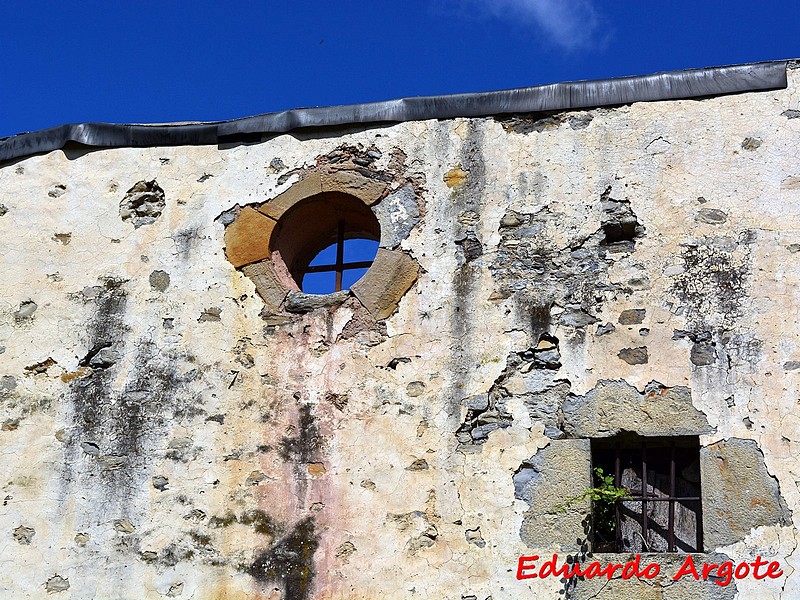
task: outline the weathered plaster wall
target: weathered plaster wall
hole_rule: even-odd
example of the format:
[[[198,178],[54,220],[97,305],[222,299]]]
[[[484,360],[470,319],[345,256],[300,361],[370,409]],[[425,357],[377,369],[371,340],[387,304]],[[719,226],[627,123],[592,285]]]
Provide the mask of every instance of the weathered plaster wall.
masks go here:
[[[740,511],[707,519],[724,523],[710,548],[737,560],[759,555],[782,561],[785,578],[735,582],[740,599],[800,597],[797,554],[800,351],[798,312],[800,231],[800,71],[792,70],[788,90],[688,101],[646,103],[532,119],[457,119],[355,129],[328,135],[283,135],[250,145],[102,150],[68,149],[0,165],[0,237],[2,241],[0,495],[0,596],[12,598],[430,598],[479,599],[552,598],[565,591],[558,579],[515,581],[517,556],[569,547],[579,515],[548,513],[547,489],[554,508],[568,482],[546,475],[548,469],[576,468],[575,487],[588,480],[588,462],[554,449],[586,446],[585,438],[641,427],[646,434],[702,433],[704,484],[731,494],[731,473],[754,472],[751,496],[760,506],[753,528]],[[268,311],[253,282],[225,258],[225,226],[236,206],[260,206],[330,161],[351,160],[348,147],[372,152],[362,170],[391,174],[387,194],[411,186],[420,215],[405,239],[384,241],[415,259],[419,277],[389,318],[375,323],[355,298],[304,312]],[[662,597],[732,597],[734,589],[672,586]],[[660,597],[661,589],[642,585],[641,597]],[[548,539],[537,530],[538,514],[552,532]],[[580,598],[589,594],[580,584],[566,592]],[[600,592],[623,593],[624,581]]]

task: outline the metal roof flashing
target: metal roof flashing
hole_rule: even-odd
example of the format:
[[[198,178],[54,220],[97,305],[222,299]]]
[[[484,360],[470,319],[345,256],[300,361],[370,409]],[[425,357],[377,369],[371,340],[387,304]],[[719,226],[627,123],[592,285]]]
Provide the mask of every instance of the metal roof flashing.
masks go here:
[[[567,82],[498,91],[408,98],[352,105],[293,109],[227,121],[203,123],[143,124],[80,123],[66,125],[0,139],[0,162],[59,149],[72,142],[95,147],[147,147],[189,145],[212,145],[252,138],[259,135],[284,133],[298,129],[464,117],[480,117],[509,114],[548,112],[668,100],[688,99],[787,88],[787,68],[797,67],[797,61],[781,60],[748,64],[664,72],[649,75]]]

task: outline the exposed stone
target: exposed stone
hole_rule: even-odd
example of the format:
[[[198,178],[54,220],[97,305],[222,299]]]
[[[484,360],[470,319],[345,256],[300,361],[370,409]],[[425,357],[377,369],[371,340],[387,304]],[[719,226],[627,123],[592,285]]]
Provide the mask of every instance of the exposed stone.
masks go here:
[[[372,266],[362,278],[350,288],[353,293],[370,312],[376,320],[388,318],[395,310],[402,297],[416,281],[418,274],[418,265],[413,259],[401,252],[379,248]]]
[[[420,213],[414,190],[411,185],[406,185],[389,195],[371,208],[379,221],[381,233],[380,246],[387,249],[395,249],[409,236],[411,231],[420,220]]]
[[[73,235],[69,232],[66,233],[55,233],[52,239],[60,243],[65,246],[70,244]]]
[[[65,194],[67,189],[65,185],[61,184],[57,184],[51,188],[48,192],[48,196],[52,198],[58,198]]]
[[[561,439],[565,437],[565,433],[560,429],[551,426],[547,426],[544,430],[544,435],[549,438],[555,440]]]
[[[151,272],[149,278],[149,282],[152,288],[160,292],[164,292],[168,287],[170,283],[170,277],[168,273],[162,270],[155,270]]]
[[[320,477],[324,475],[327,470],[323,463],[310,463],[306,465],[308,474],[314,477]]]
[[[25,320],[31,318],[38,308],[38,306],[33,300],[29,300],[21,303],[16,312],[15,310],[14,317],[15,321],[20,322]]]
[[[0,392],[11,392],[15,390],[17,386],[17,382],[15,377],[10,375],[5,375],[0,378]]]
[[[482,536],[480,527],[473,529],[469,529],[465,530],[465,537],[467,542],[473,544],[479,548],[483,548],[486,546],[486,542]]]
[[[468,173],[459,165],[452,168],[446,172],[443,178],[446,185],[451,188],[460,188],[465,184],[468,176]]]
[[[114,521],[113,525],[115,530],[122,533],[133,533],[135,530],[135,526],[127,519],[120,519]]]
[[[509,212],[504,215],[501,220],[500,225],[502,227],[508,228],[517,227],[523,223],[523,222],[517,214],[513,212]]]
[[[221,315],[222,309],[218,307],[211,307],[203,310],[197,320],[199,322],[219,322],[221,319]]]
[[[549,386],[544,391],[533,392],[521,395],[521,398],[532,420],[543,422],[546,427],[555,428],[559,425],[559,415],[562,404],[567,397],[570,391],[570,386],[567,382],[562,382],[557,384]]]
[[[287,311],[293,313],[305,313],[320,309],[339,305],[345,302],[350,295],[349,291],[345,290],[328,294],[309,294],[292,290],[286,295],[284,306]]]
[[[748,137],[743,140],[741,145],[742,149],[750,151],[755,150],[761,146],[763,142],[758,138]]]
[[[575,439],[571,440],[555,440],[522,464],[513,476],[515,497],[527,502],[529,507],[524,516],[520,532],[521,539],[527,546],[535,548],[558,546],[560,553],[578,550],[587,538],[587,517],[589,506],[588,500],[579,501],[560,509],[559,503],[578,494],[592,485],[589,440]]]
[[[411,463],[405,470],[412,471],[424,471],[429,469],[429,465],[425,459],[417,459]]]
[[[57,593],[65,591],[70,588],[70,584],[68,579],[61,576],[57,574],[55,574],[47,580],[45,584],[45,588],[48,594]]]
[[[166,204],[164,190],[153,180],[151,181],[139,181],[127,191],[125,196],[120,203],[119,213],[122,220],[132,222],[135,228],[155,222],[157,218],[161,216]]]
[[[383,196],[386,190],[386,183],[378,179],[366,177],[357,171],[345,170],[342,170],[331,173],[323,173],[321,177],[322,192],[340,192],[354,196],[368,205],[372,205],[379,201]]]
[[[628,309],[621,312],[618,319],[618,323],[622,325],[631,325],[640,324],[644,321],[646,310],[644,309]]]
[[[609,437],[624,431],[634,432],[642,436],[665,436],[698,435],[712,432],[705,415],[693,406],[689,389],[684,387],[667,388],[652,382],[643,394],[624,381],[601,381],[584,396],[570,395],[562,405],[564,430],[570,437],[589,438]]]
[[[273,173],[278,173],[287,169],[285,164],[280,157],[275,157],[270,161],[268,169]]]
[[[152,477],[152,484],[154,488],[160,491],[165,491],[169,483],[169,481],[167,477],[161,475],[157,475]]]
[[[690,354],[690,360],[694,365],[703,366],[713,364],[716,360],[716,352],[714,344],[702,343],[695,343],[692,347]]]
[[[488,398],[488,394],[480,394],[478,395],[472,396],[464,400],[464,405],[469,409],[477,411],[482,411],[487,409],[489,401]]]
[[[700,222],[715,225],[722,224],[727,221],[728,215],[724,211],[717,209],[702,209],[697,213],[696,220]]]
[[[15,431],[19,426],[20,420],[16,418],[5,419],[0,427],[0,431]]]
[[[411,397],[415,397],[419,396],[423,394],[425,390],[425,384],[420,381],[413,381],[406,385],[406,393]]]
[[[599,336],[606,335],[616,330],[615,326],[611,323],[606,323],[598,326],[596,331],[596,335]]]
[[[800,361],[786,361],[783,365],[784,370],[787,371],[791,371],[796,370],[800,368]],[[2,387],[2,385],[0,382],[0,387]]]
[[[473,233],[463,238],[456,240],[456,244],[462,248],[465,262],[470,262],[481,256],[483,253],[483,247],[481,243]]]
[[[622,200],[611,197],[612,189],[609,185],[601,196],[602,217],[601,225],[604,235],[601,244],[607,246],[620,245],[624,246],[628,243],[633,243],[637,237],[641,237],[645,232],[645,228],[639,224],[638,218],[631,208],[630,201],[626,199]]]
[[[709,548],[722,547],[743,540],[755,527],[790,524],[792,515],[781,495],[777,481],[767,471],[762,452],[755,441],[731,438],[700,449],[703,497],[716,499],[713,503],[704,502],[703,514],[704,526],[704,545]]]
[[[560,322],[564,325],[577,328],[585,327],[598,321],[598,319],[581,310],[575,309],[569,309],[560,315]]]
[[[635,348],[624,348],[619,351],[618,355],[620,359],[631,365],[647,364],[649,359],[647,347],[637,347]]]
[[[274,229],[276,225],[276,221],[249,207],[244,207],[233,222],[226,227],[224,236],[226,256],[233,266],[237,268],[269,258],[270,254],[269,243]]]
[[[29,374],[36,375],[47,373],[48,369],[53,366],[57,364],[55,360],[49,357],[43,361],[27,366],[23,369]]]
[[[19,544],[24,545],[30,545],[33,537],[35,534],[35,530],[32,528],[24,526],[19,526],[13,530],[13,537]]]
[[[355,546],[352,542],[348,541],[337,547],[335,554],[337,558],[341,560],[345,564],[349,564],[349,557],[357,551]]]
[[[267,261],[246,265],[242,270],[243,274],[249,278],[254,284],[257,292],[264,302],[271,313],[276,313],[286,297],[288,290],[283,284],[278,276],[272,263]]]

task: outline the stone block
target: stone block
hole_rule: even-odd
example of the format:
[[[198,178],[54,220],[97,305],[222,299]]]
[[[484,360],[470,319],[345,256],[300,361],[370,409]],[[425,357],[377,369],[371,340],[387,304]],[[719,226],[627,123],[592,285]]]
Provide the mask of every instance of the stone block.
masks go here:
[[[320,173],[314,172],[308,174],[285,191],[266,203],[259,206],[258,210],[273,219],[278,220],[286,211],[299,202],[305,199],[323,192]]]
[[[413,187],[410,185],[406,185],[391,194],[377,204],[372,209],[380,224],[381,235],[380,247],[391,249],[397,248],[403,240],[409,236],[412,229],[420,221],[420,213]]]
[[[631,431],[643,436],[674,436],[706,434],[712,432],[706,418],[692,403],[690,389],[683,387],[665,388],[656,385],[642,393],[624,381],[599,381],[597,386],[582,396],[568,396],[562,406],[564,429],[569,436],[593,438],[614,436],[622,431]]]
[[[248,265],[241,269],[245,276],[251,279],[255,285],[257,291],[264,301],[271,312],[276,312],[289,291],[281,282],[271,262],[267,261],[257,263]]]
[[[385,319],[393,313],[402,297],[410,288],[416,280],[418,275],[418,265],[412,258],[402,252],[379,248],[373,264],[364,276],[352,286],[351,290],[359,300],[370,312],[376,320]]]
[[[286,311],[294,313],[305,313],[322,308],[339,305],[345,302],[350,295],[346,290],[328,294],[310,294],[293,290],[288,292],[285,305]]]
[[[269,241],[276,223],[273,219],[269,218],[249,207],[245,207],[238,216],[225,230],[225,246],[226,257],[236,268],[269,258]]]
[[[530,508],[525,514],[520,532],[521,539],[530,548],[541,548],[557,546],[561,552],[570,552],[578,550],[588,542],[590,502],[584,499],[560,507],[566,501],[577,496],[592,486],[590,440],[572,439],[553,441],[521,465],[514,476],[515,496],[528,502]]]
[[[358,198],[368,205],[374,204],[380,200],[386,190],[386,183],[382,181],[363,176],[359,172],[350,170],[344,170],[330,173],[324,173],[321,177],[323,192],[341,192]]]
[[[754,527],[791,524],[791,514],[780,493],[777,480],[767,472],[763,455],[754,440],[732,438],[701,449],[700,455],[703,502],[704,544],[708,550],[742,541]]]

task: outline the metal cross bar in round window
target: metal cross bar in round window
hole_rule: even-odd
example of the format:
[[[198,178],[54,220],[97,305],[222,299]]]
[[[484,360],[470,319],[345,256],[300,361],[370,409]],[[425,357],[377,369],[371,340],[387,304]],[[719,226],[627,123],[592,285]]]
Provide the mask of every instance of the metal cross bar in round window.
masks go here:
[[[346,226],[344,221],[338,221],[337,242],[320,251],[317,255],[304,270],[302,285],[303,291],[310,293],[323,293],[327,291],[339,291],[347,289],[361,277],[372,264],[379,242],[363,238],[345,239]],[[333,290],[330,289],[330,280],[326,281],[322,278],[314,277],[314,274],[323,274],[334,275]],[[335,263],[330,261],[335,255]]]

